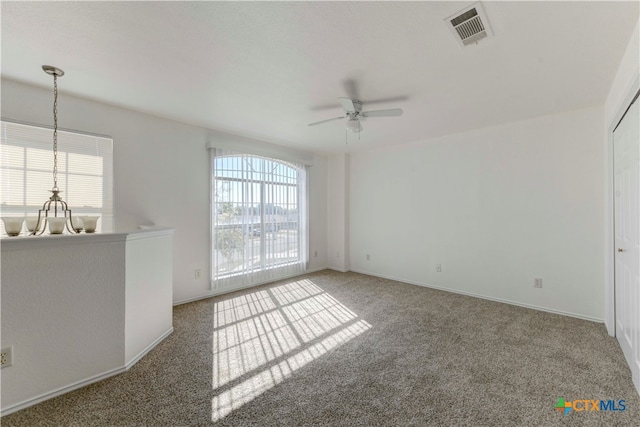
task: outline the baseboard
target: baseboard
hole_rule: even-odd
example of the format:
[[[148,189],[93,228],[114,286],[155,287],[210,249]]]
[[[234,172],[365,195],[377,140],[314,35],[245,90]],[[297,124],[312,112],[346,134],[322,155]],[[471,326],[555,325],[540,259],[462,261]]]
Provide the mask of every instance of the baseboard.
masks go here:
[[[370,273],[370,272],[355,270],[353,269],[349,271],[357,273],[386,279],[414,285],[434,289],[463,295],[498,302],[522,307],[546,312],[580,319],[600,323],[604,323],[604,319],[601,319],[565,311],[513,301],[464,291],[443,287],[433,285],[394,277]]]
[[[50,392],[45,393],[35,397],[2,409],[0,416],[5,416],[17,411],[34,405],[50,399],[67,393],[72,391],[119,374],[126,371],[126,367],[121,367],[113,369],[101,374],[76,382],[64,387],[59,388]]]
[[[141,359],[150,351],[174,331],[174,327],[172,327],[164,333],[129,361],[125,366],[125,370],[129,370],[133,366]]]
[[[0,412],[0,416],[5,416],[10,414],[50,399],[67,393],[94,383],[122,373],[127,371],[163,340],[173,332],[174,328],[172,327],[167,331],[154,341],[142,351],[128,362],[125,366],[113,369],[101,374],[82,380],[35,397],[2,409]]]
[[[234,288],[214,291],[213,290],[208,293],[198,296],[176,301],[173,302],[173,306],[176,306],[209,298],[226,294],[234,292],[245,289],[251,288],[278,281],[285,280],[296,277],[328,269],[325,267],[318,267],[313,269],[308,269],[301,273],[297,273],[289,276],[285,276],[280,278],[267,280],[259,283],[242,286]]]

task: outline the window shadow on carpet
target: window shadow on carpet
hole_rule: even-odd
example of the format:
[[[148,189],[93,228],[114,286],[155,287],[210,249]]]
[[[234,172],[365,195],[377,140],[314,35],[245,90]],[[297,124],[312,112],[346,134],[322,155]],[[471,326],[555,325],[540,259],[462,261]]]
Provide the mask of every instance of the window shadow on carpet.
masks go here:
[[[215,304],[213,319],[213,375],[212,382],[215,395],[212,401],[212,421],[220,420],[230,413],[293,375],[295,371],[369,330],[373,327],[309,279],[303,279],[221,301]]]

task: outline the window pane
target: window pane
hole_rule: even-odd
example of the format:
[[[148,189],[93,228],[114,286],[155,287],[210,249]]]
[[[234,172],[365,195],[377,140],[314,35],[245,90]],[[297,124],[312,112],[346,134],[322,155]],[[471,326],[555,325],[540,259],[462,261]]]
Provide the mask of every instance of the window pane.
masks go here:
[[[26,178],[26,185],[19,191],[23,191],[27,206],[28,205],[42,205],[52,194],[50,191],[53,186],[52,176],[51,172],[29,170],[25,170]]]
[[[70,190],[67,191],[66,201],[70,208],[85,207],[102,208],[104,199],[103,194],[103,180],[101,176],[96,176],[76,175],[68,174],[66,187]]]
[[[17,167],[22,168],[24,161],[24,148],[19,146],[15,146],[2,144],[0,147],[0,165],[3,169],[10,167]]]
[[[103,176],[103,160],[102,156],[72,153],[68,154],[69,167],[68,172],[70,173],[94,175]]]
[[[24,193],[23,189],[24,185],[24,174],[22,170],[7,169],[2,171],[2,197],[1,201],[2,205],[9,205],[18,206],[24,204]]]
[[[53,165],[53,154],[51,149],[26,148],[26,169],[31,170],[47,171],[50,175],[50,183],[49,187],[53,187],[53,177],[52,173]],[[58,173],[66,171],[66,156],[64,152],[59,152],[57,160],[58,168]]]
[[[299,207],[297,194],[298,188],[299,171],[290,165],[275,160],[246,155],[216,156],[213,161],[214,171],[213,193],[214,199],[213,220],[213,280],[248,274],[302,262],[302,255],[300,251],[300,235],[302,228],[298,220]]]
[[[1,121],[0,158],[0,184],[3,215],[26,216],[37,216],[38,211],[51,195],[50,191],[54,185],[53,172],[52,129]],[[58,131],[57,179],[62,198],[66,201],[75,214],[86,214],[99,215],[98,231],[111,231],[113,218],[112,195],[113,170],[112,159],[112,139],[65,131]]]

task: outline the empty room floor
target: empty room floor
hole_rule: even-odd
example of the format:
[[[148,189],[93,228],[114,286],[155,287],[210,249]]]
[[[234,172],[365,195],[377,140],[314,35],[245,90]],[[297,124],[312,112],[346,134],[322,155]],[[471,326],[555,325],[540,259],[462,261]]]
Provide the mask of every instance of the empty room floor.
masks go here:
[[[324,271],[174,307],[174,333],[127,372],[2,418],[2,426],[65,425],[92,426],[181,425],[226,425],[231,426],[312,425],[343,426],[400,425],[431,426],[637,425],[640,418],[639,399],[616,338],[608,336],[602,324],[359,274]],[[624,401],[625,410],[562,411],[555,408],[559,400],[605,400]]]

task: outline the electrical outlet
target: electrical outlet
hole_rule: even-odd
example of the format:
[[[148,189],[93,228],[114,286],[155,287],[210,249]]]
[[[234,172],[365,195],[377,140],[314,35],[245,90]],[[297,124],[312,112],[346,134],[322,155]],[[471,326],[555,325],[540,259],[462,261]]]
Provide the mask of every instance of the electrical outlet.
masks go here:
[[[534,278],[534,287],[537,288],[542,288],[542,279],[540,278]]]
[[[194,269],[194,279],[196,280],[200,279],[201,275],[201,271],[200,269],[196,269],[195,271]]]
[[[0,368],[3,368],[11,366],[13,361],[12,347],[8,347],[1,350],[0,351]]]
[[[369,261],[370,259],[370,254],[366,254],[366,260]]]
[[[440,264],[436,264],[436,272],[442,272],[442,265]]]
[[[314,252],[314,257],[318,257],[318,252],[316,249]]]

